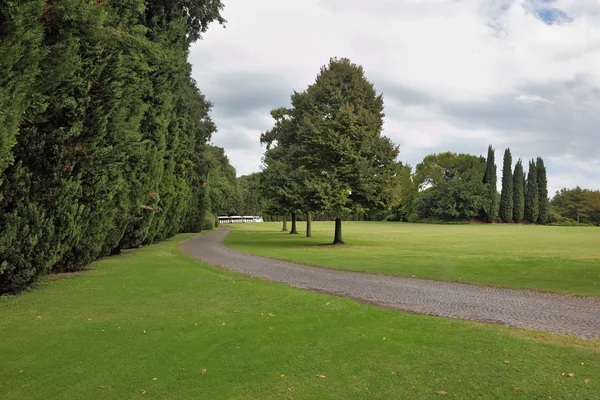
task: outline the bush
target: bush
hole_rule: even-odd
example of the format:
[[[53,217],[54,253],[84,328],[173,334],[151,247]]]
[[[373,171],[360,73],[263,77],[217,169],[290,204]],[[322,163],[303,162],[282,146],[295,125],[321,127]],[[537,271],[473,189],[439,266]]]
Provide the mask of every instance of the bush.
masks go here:
[[[588,223],[579,223],[576,221],[569,218],[564,217],[560,217],[545,225],[554,226],[594,226]]]
[[[210,230],[214,229],[215,225],[215,218],[213,214],[211,213],[206,213],[204,219],[204,221],[202,226],[202,230]]]

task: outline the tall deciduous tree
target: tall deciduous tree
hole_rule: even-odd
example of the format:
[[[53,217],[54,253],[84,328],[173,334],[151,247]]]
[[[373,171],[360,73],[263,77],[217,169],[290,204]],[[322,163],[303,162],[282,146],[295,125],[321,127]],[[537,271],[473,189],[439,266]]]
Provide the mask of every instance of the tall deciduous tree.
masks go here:
[[[533,159],[529,163],[529,168],[527,176],[527,180],[525,188],[525,205],[524,220],[529,223],[536,223],[539,213],[539,204],[538,195],[539,197],[536,165]]]
[[[548,216],[549,206],[546,169],[542,158],[538,157],[536,161],[537,184],[538,186],[538,211],[537,224],[545,224]]]
[[[286,216],[289,212],[292,217],[292,225],[290,234],[297,234],[297,213],[303,209],[304,205],[302,193],[300,189],[302,182],[302,170],[293,167],[290,161],[294,156],[295,147],[289,139],[293,133],[293,122],[290,116],[292,111],[283,107],[270,111],[275,121],[274,127],[261,135],[261,143],[266,144],[267,149],[263,158],[263,166],[262,179],[264,196],[267,200],[267,210],[272,214],[284,215],[282,231],[287,231],[287,221]]]
[[[524,196],[525,186],[524,173],[521,159],[519,159],[515,166],[513,177],[513,218],[514,222],[518,223],[522,223],[524,219],[524,213],[525,201]]]
[[[486,162],[486,170],[483,178],[483,182],[487,188],[487,195],[485,201],[484,209],[485,219],[489,222],[493,222],[497,215],[498,204],[497,203],[497,167],[495,163],[495,151],[490,144],[488,151]]]
[[[505,223],[512,222],[513,218],[514,199],[513,192],[512,160],[510,149],[507,148],[504,154],[503,163],[502,186],[499,211],[500,216]]]
[[[383,198],[384,190],[390,182],[398,149],[387,137],[381,135],[383,124],[383,96],[377,94],[373,84],[366,79],[363,68],[344,59],[330,59],[330,63],[322,68],[314,83],[304,93],[295,93],[292,97],[294,128],[290,137],[290,145],[295,147],[294,156],[289,158],[293,170],[302,170],[305,184],[303,190],[310,192],[313,205],[335,217],[335,227],[334,244],[342,243],[342,218],[349,213],[386,205],[389,199]]]

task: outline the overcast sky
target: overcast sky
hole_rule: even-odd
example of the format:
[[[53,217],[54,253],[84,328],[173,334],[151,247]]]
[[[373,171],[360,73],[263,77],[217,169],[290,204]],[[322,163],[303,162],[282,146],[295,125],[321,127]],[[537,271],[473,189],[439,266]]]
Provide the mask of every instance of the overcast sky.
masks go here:
[[[559,188],[578,186],[600,190],[600,4],[598,0],[225,0],[226,29],[215,24],[192,49],[190,59],[199,88],[214,104],[212,115],[219,128],[211,142],[224,148],[239,176],[260,170],[263,149],[259,143],[260,133],[272,127],[270,109],[289,105],[292,91],[302,91],[313,82],[321,67],[332,57],[346,57],[365,68],[367,77],[384,96],[386,118],[383,133],[400,146],[400,159],[414,167],[427,154],[447,151],[486,155],[488,143],[496,147],[496,161],[500,170],[504,149],[510,146],[514,162],[520,157],[525,160],[541,155],[547,165],[550,195]]]

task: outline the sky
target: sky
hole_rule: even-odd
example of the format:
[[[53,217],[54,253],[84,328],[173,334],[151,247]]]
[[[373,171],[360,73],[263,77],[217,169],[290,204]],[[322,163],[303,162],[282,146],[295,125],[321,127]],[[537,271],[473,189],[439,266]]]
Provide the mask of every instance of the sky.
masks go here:
[[[264,150],[259,143],[260,134],[273,126],[270,109],[290,105],[291,93],[305,90],[315,79],[321,67],[333,57],[345,57],[363,66],[367,77],[384,97],[385,109],[384,134],[400,146],[400,160],[415,167],[427,154],[449,151],[485,156],[489,144],[494,147],[500,188],[502,159],[505,148],[510,147],[514,163],[521,157],[527,169],[527,159],[542,156],[547,168],[550,195],[564,187],[600,188],[600,0],[369,0],[224,0],[226,28],[213,24],[201,40],[193,45],[190,54],[194,77],[200,89],[213,104],[212,116],[218,128],[211,143],[224,148],[239,176],[259,171]]]

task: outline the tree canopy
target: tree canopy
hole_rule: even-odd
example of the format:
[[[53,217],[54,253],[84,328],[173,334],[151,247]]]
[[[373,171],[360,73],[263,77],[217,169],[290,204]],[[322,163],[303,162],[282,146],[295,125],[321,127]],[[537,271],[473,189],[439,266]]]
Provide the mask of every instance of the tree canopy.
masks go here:
[[[292,108],[275,110],[271,113],[276,121],[275,127],[260,138],[267,146],[265,157],[265,176],[275,176],[280,188],[272,198],[283,197],[277,204],[287,204],[290,211],[298,210],[327,212],[336,219],[335,243],[341,243],[341,219],[349,214],[387,205],[389,199],[384,199],[384,194],[390,194],[390,187],[398,148],[386,137],[381,135],[383,124],[383,96],[377,94],[372,83],[367,80],[361,67],[344,58],[333,59],[322,68],[314,83],[303,92],[291,96]]]

